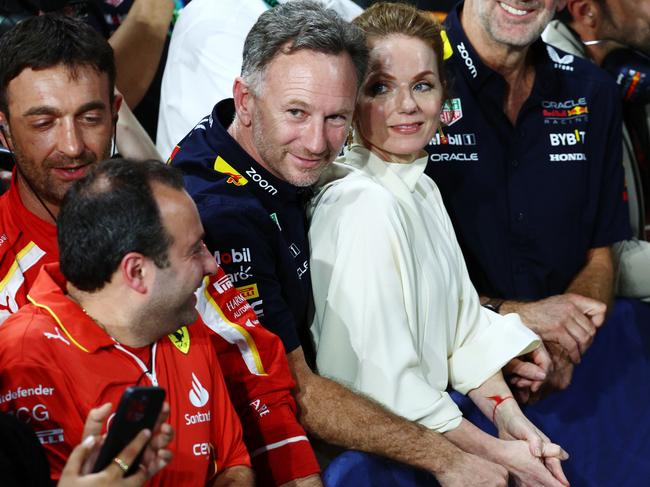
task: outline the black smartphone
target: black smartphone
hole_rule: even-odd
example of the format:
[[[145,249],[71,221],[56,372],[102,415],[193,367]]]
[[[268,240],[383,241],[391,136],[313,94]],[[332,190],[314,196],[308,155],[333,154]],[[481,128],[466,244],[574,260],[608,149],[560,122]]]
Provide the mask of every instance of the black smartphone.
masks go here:
[[[165,390],[159,387],[129,387],[123,394],[114,417],[109,427],[108,432],[93,469],[93,473],[101,471],[109,465],[113,460],[135,437],[141,430],[146,429],[152,430],[162,408],[165,397]],[[130,465],[124,475],[126,477],[132,475],[138,470],[144,448]]]

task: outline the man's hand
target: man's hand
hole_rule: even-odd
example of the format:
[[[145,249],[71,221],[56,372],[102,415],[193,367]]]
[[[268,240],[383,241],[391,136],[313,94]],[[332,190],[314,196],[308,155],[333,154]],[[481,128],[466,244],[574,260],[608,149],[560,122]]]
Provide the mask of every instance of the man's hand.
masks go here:
[[[146,474],[146,478],[150,478],[163,468],[171,461],[172,453],[166,448],[173,438],[173,430],[171,426],[165,422],[169,415],[169,403],[164,403],[163,407],[157,419],[154,429],[154,433],[144,453],[141,464]],[[100,437],[103,425],[109,417],[112,407],[110,403],[106,403],[98,408],[91,409],[87,417],[82,436],[82,444],[87,439],[91,437],[98,439],[95,446],[85,458],[81,472],[87,474],[91,472],[99,453],[100,447],[103,441]]]
[[[163,424],[169,414],[169,406],[166,402],[158,418],[155,429],[156,433],[153,438],[150,430],[142,430],[117,456],[128,465],[135,460],[142,448],[146,448],[139,470],[133,475],[127,478],[123,477],[124,473],[115,461],[99,473],[90,474],[102,445],[100,435],[103,423],[107,420],[111,410],[111,404],[107,403],[98,408],[91,409],[87,418],[82,436],[83,440],[72,452],[62,472],[58,487],[92,487],[111,486],[138,487],[142,485],[171,461],[172,453],[164,448],[171,442],[173,434],[170,424]]]
[[[560,294],[539,301],[527,303],[519,303],[510,306],[506,305],[505,309],[519,313],[524,323],[541,337],[546,344],[553,343],[559,344],[567,351],[572,362],[577,364],[592,342],[596,332],[605,320],[606,305],[599,301],[572,293]]]
[[[540,390],[530,396],[529,402],[533,403],[547,396],[553,392],[567,389],[571,383],[574,366],[569,357],[567,352],[560,345],[553,343],[549,343],[548,347],[553,365],[552,371],[548,375],[547,379]]]
[[[527,403],[532,395],[533,396],[538,392],[553,369],[553,362],[542,342],[538,348],[527,354],[513,359],[504,366],[503,373],[506,380],[514,388],[513,392],[521,403]]]
[[[480,457],[466,452],[461,452],[454,457],[449,468],[443,472],[436,474],[436,478],[442,487],[464,487],[468,486],[485,487],[506,487],[508,484],[508,474],[506,469],[502,466]]]

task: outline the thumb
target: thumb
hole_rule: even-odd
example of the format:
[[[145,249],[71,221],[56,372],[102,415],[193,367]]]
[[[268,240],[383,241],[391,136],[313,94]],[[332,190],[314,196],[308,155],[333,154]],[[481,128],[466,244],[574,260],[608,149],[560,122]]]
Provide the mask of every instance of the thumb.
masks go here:
[[[82,466],[85,460],[90,454],[97,440],[97,437],[91,435],[86,437],[83,441],[73,449],[65,465],[61,475],[62,479],[69,476],[74,478],[80,475]]]

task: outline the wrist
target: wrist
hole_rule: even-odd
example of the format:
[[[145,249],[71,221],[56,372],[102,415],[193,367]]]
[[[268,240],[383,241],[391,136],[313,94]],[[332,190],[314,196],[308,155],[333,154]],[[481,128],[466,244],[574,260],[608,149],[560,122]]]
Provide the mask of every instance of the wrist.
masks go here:
[[[486,398],[493,402],[493,406],[491,418],[493,423],[500,429],[500,424],[505,422],[505,420],[512,412],[512,405],[516,406],[516,402],[511,394],[506,395],[493,395]]]
[[[498,314],[500,313],[500,310],[505,301],[504,299],[496,298],[487,298],[486,300],[482,300],[481,305],[487,309],[488,309]]]

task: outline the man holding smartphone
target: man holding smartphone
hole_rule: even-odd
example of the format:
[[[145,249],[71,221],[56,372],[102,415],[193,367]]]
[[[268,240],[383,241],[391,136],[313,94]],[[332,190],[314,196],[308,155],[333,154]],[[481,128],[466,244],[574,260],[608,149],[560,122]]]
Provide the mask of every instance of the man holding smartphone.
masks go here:
[[[10,410],[34,427],[47,452],[53,479],[57,479],[73,445],[80,441],[84,420],[90,409],[108,401],[116,405],[125,389],[131,386],[159,386],[165,389],[171,407],[169,421],[176,434],[169,447],[175,453],[175,461],[152,480],[152,485],[253,485],[249,456],[242,441],[241,427],[230,401],[206,326],[187,327],[197,320],[195,290],[207,276],[217,272],[216,262],[202,243],[203,230],[195,205],[184,190],[181,174],[155,161],[110,160],[99,165],[67,192],[57,219],[61,266],[49,263],[42,268],[30,292],[30,303],[6,320],[0,331],[0,381],[4,389],[0,409]],[[130,467],[117,459],[113,460],[125,471]],[[174,334],[181,325],[182,341]]]

